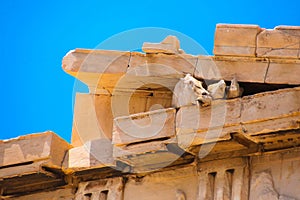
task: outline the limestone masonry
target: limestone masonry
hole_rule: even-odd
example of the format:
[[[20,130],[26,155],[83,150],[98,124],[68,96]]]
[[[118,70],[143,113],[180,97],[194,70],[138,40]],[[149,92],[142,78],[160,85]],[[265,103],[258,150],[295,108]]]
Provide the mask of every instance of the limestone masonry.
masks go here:
[[[86,84],[89,88],[89,93],[76,93],[71,145],[52,132],[37,133],[7,140],[0,141],[0,199],[15,200],[40,199],[55,200],[180,200],[300,200],[300,30],[300,26],[278,26],[271,30],[252,25],[218,24],[215,29],[214,56],[190,55],[180,48],[180,41],[174,36],[169,36],[160,43],[145,42],[142,47],[143,52],[77,49],[71,51],[63,58],[62,65],[64,71]]]

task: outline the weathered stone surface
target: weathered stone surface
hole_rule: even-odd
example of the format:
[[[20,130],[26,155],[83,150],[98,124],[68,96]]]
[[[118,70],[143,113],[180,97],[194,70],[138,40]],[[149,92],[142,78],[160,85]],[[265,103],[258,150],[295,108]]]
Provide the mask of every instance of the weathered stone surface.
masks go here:
[[[300,131],[299,129],[298,130],[282,131],[277,132],[273,133],[256,135],[255,136],[251,136],[251,140],[260,144],[264,151],[270,151],[274,150],[292,148],[300,145],[300,139],[299,135]],[[275,121],[274,126],[276,125],[277,121]],[[299,115],[298,118],[299,120]],[[282,119],[285,120],[287,119]]]
[[[270,62],[268,70],[266,76],[265,82],[271,84],[291,84],[293,85],[300,84],[299,73],[300,75],[300,60],[292,59],[271,59]]]
[[[137,114],[132,115],[123,117],[118,117],[114,119],[113,144],[118,145],[125,145],[131,143],[140,142],[144,142],[148,140],[175,136],[175,124],[174,126],[175,120],[175,109],[170,108],[168,109],[163,109]]]
[[[85,83],[89,87],[90,93],[97,93],[99,89],[105,88],[111,91],[122,75],[123,76],[127,69],[130,57],[130,52],[126,52],[103,50],[75,49],[66,54],[62,62],[62,67],[66,72],[75,77],[79,80]]]
[[[147,176],[138,178],[139,177],[129,177],[129,179],[125,186],[124,199],[137,200],[151,200],[155,199],[174,200],[179,199],[175,197],[180,193],[184,195],[186,199],[197,199],[197,190],[198,184],[197,175],[195,167],[189,166],[187,167],[183,167],[179,169],[172,170],[161,172],[153,173]]]
[[[121,177],[117,177],[115,178],[98,180],[96,181],[84,182],[80,183],[77,191],[76,194],[75,200],[84,200],[88,199],[95,200],[123,200],[123,188],[124,190],[123,182],[123,178]]]
[[[179,52],[180,47],[180,43],[176,36],[170,36],[172,35],[168,36],[160,43],[153,43],[145,42],[143,45],[142,50],[147,53],[157,53],[174,54],[178,54]]]
[[[75,49],[66,54],[67,55],[63,58],[62,65],[63,69],[68,73],[86,72],[103,74],[106,73],[108,74],[113,73],[125,73],[128,66],[130,56],[130,52],[113,51],[107,50],[97,50],[79,49]]]
[[[76,95],[74,109],[73,126],[72,141],[72,145],[76,146],[80,146],[85,143],[85,142],[103,138],[111,139],[112,135],[113,117],[111,107],[111,95],[98,95],[78,93]]]
[[[155,54],[144,54],[136,52],[132,52],[128,70],[127,74],[138,76],[154,76],[154,77],[158,76],[162,76],[181,77],[185,74],[190,73],[188,74],[193,74],[197,61],[197,57],[191,55],[183,54],[177,55]]]
[[[214,50],[214,54],[217,55],[227,55],[246,56],[250,56],[255,57],[256,39],[257,34],[261,31],[260,27],[256,25],[252,25],[222,24],[217,24],[215,33]]]
[[[29,192],[37,190],[47,189],[63,185],[65,184],[63,175],[61,174],[62,162],[67,151],[71,146],[52,132],[45,132],[38,134],[34,134],[23,136],[13,139],[4,141],[0,141],[0,182],[1,194],[6,196]]]
[[[199,165],[199,182],[198,199],[235,199],[248,200],[248,188],[249,170],[248,166],[247,159],[237,158],[232,159],[228,159],[212,161],[208,162],[204,162]]]
[[[220,56],[211,57],[209,56],[199,56],[196,68],[194,75],[195,77],[200,79],[217,80],[222,80],[231,81],[235,77],[238,82],[251,82],[264,83],[265,77],[267,71],[268,65],[268,60],[261,58],[238,57]]]
[[[267,29],[258,34],[257,39],[257,56],[262,57],[267,57],[288,58],[298,58],[299,56],[300,44],[300,27],[298,26],[290,27],[292,26],[279,26],[272,30]]]
[[[291,148],[293,149],[283,151],[279,151],[274,153],[264,154],[256,156],[251,157],[250,166],[252,177],[251,175],[251,180],[250,195],[249,200],[257,199],[259,195],[262,197],[265,195],[274,195],[274,191],[278,194],[276,199],[288,199],[288,197],[292,199],[297,199],[300,195],[300,191],[297,189],[300,183],[300,176],[299,169],[300,165],[299,148]],[[265,197],[260,199],[266,199]],[[268,182],[268,184],[265,183]]]
[[[117,91],[113,93],[111,105],[113,113],[113,118],[124,116],[151,111],[171,107],[172,97],[172,92],[166,89],[164,90],[158,90],[150,89],[148,90],[123,91]]]
[[[43,161],[43,165],[50,166],[60,168],[61,164],[66,152],[70,147],[70,145],[62,139],[52,132],[47,132],[28,135],[9,140],[4,140],[0,141],[0,167],[3,168],[9,166],[20,165],[24,164],[25,165],[30,162]],[[0,179],[7,175],[1,173]],[[17,176],[19,174],[15,171]]]
[[[73,128],[72,137],[72,146],[80,146],[89,141],[102,138],[112,139],[113,118],[123,116],[127,116],[133,114],[145,112],[158,109],[171,107],[172,95],[171,91],[146,91],[139,90],[135,91],[122,91],[114,92],[113,95],[105,94],[96,94],[98,95],[77,93],[76,96],[74,110]]]
[[[257,174],[255,178],[252,180],[254,180],[251,185],[251,191],[252,197],[253,199],[264,200],[278,200],[279,195],[277,193],[274,188],[273,183],[273,179],[270,173],[264,172],[260,172],[262,173]]]
[[[267,92],[245,97],[244,97],[242,101],[242,105],[243,109],[241,115],[241,121],[243,125],[245,132],[250,135],[254,135],[258,134],[267,133],[285,130],[298,129],[300,128],[299,120],[300,120],[299,114],[300,110],[300,90],[298,86],[297,88],[277,90],[278,91]]]
[[[30,199],[35,200],[41,200],[39,199],[46,200],[73,200],[75,196],[74,197],[73,189],[69,187],[65,188],[59,189],[52,191],[46,191],[38,193],[32,194],[16,197],[7,198],[7,199],[12,200],[26,200]]]
[[[113,147],[111,143],[111,140],[102,138],[103,139],[98,139],[86,142],[83,146],[76,147],[69,150],[68,154],[65,158],[65,162],[64,170],[68,173],[70,172],[83,170],[90,169],[108,167],[115,166],[115,163],[113,157]]]
[[[256,122],[260,120],[265,120],[267,119],[283,117],[289,115],[300,112],[300,87],[295,87],[297,88],[284,89],[268,92],[261,93],[249,96],[246,96],[242,98],[243,107],[243,111],[241,116],[242,122]]]
[[[176,115],[176,132],[179,146],[185,149],[191,146],[198,145],[205,143],[213,142],[230,139],[230,133],[235,132],[241,132],[240,122],[241,102],[241,98],[230,100],[223,100],[213,101],[211,107],[189,106],[180,108]]]
[[[178,146],[175,138],[170,138],[172,139],[168,139],[157,141],[152,141],[141,143],[131,144],[127,146],[114,146],[113,154],[115,159],[124,163],[131,166],[131,172],[138,173],[144,173],[159,170],[166,167],[173,165],[173,163],[182,164],[192,162],[194,158],[190,155],[188,155],[180,148]],[[182,159],[180,157],[184,155],[187,157]]]

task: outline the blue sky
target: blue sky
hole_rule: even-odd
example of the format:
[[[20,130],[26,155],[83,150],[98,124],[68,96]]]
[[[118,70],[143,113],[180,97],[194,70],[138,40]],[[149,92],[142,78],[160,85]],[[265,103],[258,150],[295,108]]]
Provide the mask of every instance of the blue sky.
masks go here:
[[[266,28],[272,28],[278,25],[300,25],[300,1],[260,1],[256,0],[248,1],[175,1],[99,1],[94,0],[38,1],[29,0],[25,1],[2,1],[0,8],[0,25],[1,46],[0,50],[1,64],[0,86],[1,90],[0,106],[1,114],[0,139],[6,139],[30,133],[52,130],[69,141],[71,136],[72,120],[72,97],[74,78],[64,73],[61,67],[62,57],[70,50],[76,48],[93,48],[112,35],[135,28],[150,27],[160,27],[175,30],[188,35],[199,43],[211,54],[213,47],[214,30],[217,23],[256,24]]]

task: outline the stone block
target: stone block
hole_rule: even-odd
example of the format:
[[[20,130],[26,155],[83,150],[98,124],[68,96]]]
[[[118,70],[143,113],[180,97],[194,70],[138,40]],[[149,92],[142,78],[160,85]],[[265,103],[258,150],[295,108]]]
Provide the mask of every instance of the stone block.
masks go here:
[[[273,132],[286,130],[299,129],[300,127],[300,100],[300,90],[298,86],[297,88],[285,89],[270,92],[266,92],[250,96],[243,97],[242,101],[242,105],[243,109],[241,115],[241,122],[245,133],[250,135],[254,135]]]
[[[52,132],[48,131],[43,133],[27,135],[8,140],[4,140],[0,141],[0,171],[3,169],[16,166],[25,165],[36,162],[43,161],[44,166],[51,166],[56,168],[60,168],[63,159],[67,150],[71,147],[68,143]],[[6,177],[6,174],[1,174],[0,178]],[[17,170],[15,175],[20,175]]]
[[[81,182],[78,187],[78,189],[75,195],[75,200],[83,200],[87,199],[96,200],[123,200],[124,184],[123,178],[121,177],[115,177],[117,178],[104,179],[93,181],[85,182]]]
[[[298,58],[299,56],[300,44],[300,26],[278,26],[273,29],[274,30],[267,29],[258,34],[257,39],[257,56],[262,57],[286,58]]]
[[[124,74],[126,72],[129,62],[130,56],[130,52],[125,52],[105,50],[75,49],[66,54],[62,62],[62,67],[65,72],[73,76],[84,83],[89,87],[90,93],[97,94],[99,91],[104,89],[109,91],[109,93],[112,91],[115,85]]]
[[[185,154],[185,152],[178,146],[175,138],[170,138],[172,139],[168,139],[157,141],[151,141],[140,143],[135,144],[131,144],[127,146],[114,146],[113,154],[115,159],[122,162],[127,164],[127,165],[131,166],[131,172],[138,173],[143,173],[152,171],[156,171],[166,167],[174,165],[174,163],[179,164],[189,163],[193,161],[193,156]],[[186,156],[185,158],[181,158],[181,156]]]
[[[86,142],[83,146],[76,147],[69,150],[68,154],[69,155],[65,157],[64,166],[65,164],[64,169],[67,173],[75,171],[79,171],[83,170],[99,168],[110,167],[114,167],[115,163],[113,157],[113,147],[111,141],[112,140],[101,138],[103,139],[98,139]]]
[[[163,109],[136,114],[130,115],[131,116],[118,117],[114,119],[114,125],[113,138],[112,140],[114,145],[124,145],[132,143],[140,142],[144,142],[148,140],[158,139],[162,138],[175,136],[175,114],[176,110],[172,108],[167,109]]]
[[[237,56],[248,56],[255,57],[256,42],[256,38],[257,34],[261,31],[260,27],[256,25],[248,25],[228,24],[217,24],[215,33],[214,50],[214,55]]]
[[[269,84],[282,84],[299,85],[300,83],[300,77],[299,79],[300,73],[300,60],[294,59],[270,59],[270,62],[268,70],[266,76],[265,82]]]
[[[241,115],[241,119],[242,123],[262,121],[270,119],[274,119],[291,115],[295,114],[300,112],[300,87],[295,87],[297,88],[282,89],[274,91],[266,92],[244,97],[242,99],[242,105],[243,109]]]
[[[300,162],[299,152],[300,153],[299,147],[280,151],[276,151],[272,153],[266,153],[259,155],[251,157],[250,164],[251,174],[250,187],[250,191],[249,200],[259,199],[266,199],[267,196],[275,193],[277,198],[282,199],[296,199],[300,196],[300,192],[297,188],[299,187],[300,183],[300,174],[299,172]]]
[[[185,54],[176,55],[158,54],[144,54],[136,52],[132,52],[129,67],[126,74],[137,76],[155,76],[153,77],[160,76],[171,76],[178,77],[188,73],[193,74],[197,61],[197,57],[191,55]]]
[[[14,196],[6,199],[11,200],[25,200],[32,199],[36,200],[40,199],[47,200],[73,200],[75,196],[73,192],[73,189],[69,187],[70,188],[66,187],[68,188],[57,189],[53,191],[45,191],[37,193],[31,194],[26,194],[22,196]]]
[[[261,58],[238,57],[220,56],[210,57],[212,56],[199,56],[194,76],[199,79],[218,80],[222,79],[227,81],[231,81],[235,77],[238,82],[249,82],[264,83],[265,77],[268,67],[268,60]]]
[[[160,43],[153,43],[145,42],[143,45],[142,50],[147,53],[156,53],[173,54],[178,54],[179,52],[180,47],[180,43],[176,36],[168,36]]]
[[[178,140],[178,143],[181,148],[186,149],[192,146],[213,142],[219,141],[226,140],[230,139],[230,133],[235,132],[241,132],[240,122],[241,102],[240,98],[229,100],[221,100],[213,101],[210,107],[193,106],[181,107],[176,115],[176,132]]]
[[[62,66],[65,71],[70,73],[75,72],[75,73],[82,72],[97,73],[102,74],[107,73],[105,74],[120,73],[125,73],[128,66],[129,61],[130,57],[130,52],[115,51],[109,50],[98,50],[80,49],[76,49],[67,53],[62,62]]]
[[[78,93],[77,92],[75,100],[73,121],[72,144],[74,146],[82,146],[85,142],[103,138],[110,139],[112,138],[113,115],[111,108],[111,95],[98,95]]]
[[[197,197],[198,181],[197,174],[196,170],[194,166],[188,166],[186,167],[181,167],[176,169],[160,172],[153,173],[149,175],[142,177],[138,177],[130,176],[126,185],[124,193],[124,199],[137,200],[145,200],[156,199],[171,200],[178,199],[182,200],[195,199],[199,199]]]
[[[0,186],[3,195],[6,196],[46,189],[60,186],[65,184],[64,177],[62,173],[62,162],[68,150],[71,146],[65,141],[50,131],[45,133],[27,135],[9,140],[0,141]]]

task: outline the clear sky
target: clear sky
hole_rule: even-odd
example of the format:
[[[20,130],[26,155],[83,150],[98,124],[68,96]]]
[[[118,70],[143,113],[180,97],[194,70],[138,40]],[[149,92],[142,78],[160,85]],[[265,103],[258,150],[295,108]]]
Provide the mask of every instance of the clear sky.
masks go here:
[[[0,139],[6,139],[30,133],[52,130],[69,141],[71,136],[72,118],[72,97],[74,78],[64,73],[61,67],[61,60],[68,51],[75,48],[93,48],[112,35],[135,28],[150,27],[160,27],[175,30],[185,34],[196,40],[211,54],[213,47],[214,30],[217,23],[256,24],[266,28],[272,28],[278,25],[300,25],[300,0],[282,1],[257,0],[247,1],[204,1],[200,0],[190,1],[163,0],[157,1],[148,0],[130,1],[71,0],[35,1],[8,0],[1,2],[0,11],[0,25],[1,46],[0,50],[1,66],[0,84],[1,90],[0,107],[1,105]]]

